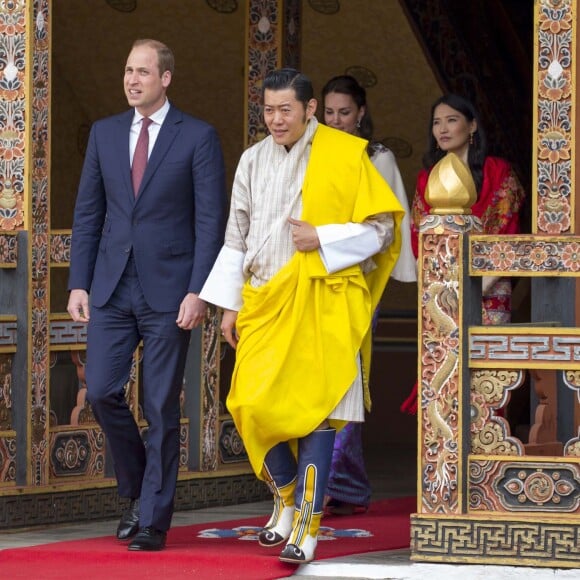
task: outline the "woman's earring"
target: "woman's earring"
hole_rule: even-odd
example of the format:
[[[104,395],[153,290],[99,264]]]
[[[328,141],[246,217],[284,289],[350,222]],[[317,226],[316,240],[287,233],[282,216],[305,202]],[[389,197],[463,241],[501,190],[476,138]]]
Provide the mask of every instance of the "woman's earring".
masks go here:
[[[474,133],[470,133],[470,137],[469,144],[472,145],[473,145],[474,141]]]
[[[356,128],[359,129],[360,129],[361,123],[360,118],[358,121],[357,119]]]

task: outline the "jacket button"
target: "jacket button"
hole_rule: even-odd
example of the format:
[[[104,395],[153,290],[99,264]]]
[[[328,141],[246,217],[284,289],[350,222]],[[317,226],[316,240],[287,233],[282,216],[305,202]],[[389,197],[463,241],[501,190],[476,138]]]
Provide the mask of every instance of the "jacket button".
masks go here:
[[[131,249],[132,248],[127,248],[123,251],[125,251],[125,253],[129,253]]]

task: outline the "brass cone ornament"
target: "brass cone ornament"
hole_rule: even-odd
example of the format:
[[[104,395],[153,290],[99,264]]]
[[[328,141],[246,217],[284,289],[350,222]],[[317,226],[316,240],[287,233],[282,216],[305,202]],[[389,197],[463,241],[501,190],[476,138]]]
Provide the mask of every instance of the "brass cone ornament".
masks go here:
[[[431,207],[430,214],[443,215],[455,214],[462,215],[472,214],[471,209],[477,198],[477,191],[469,168],[456,154],[449,152],[432,168],[429,176],[425,194],[425,199]]]

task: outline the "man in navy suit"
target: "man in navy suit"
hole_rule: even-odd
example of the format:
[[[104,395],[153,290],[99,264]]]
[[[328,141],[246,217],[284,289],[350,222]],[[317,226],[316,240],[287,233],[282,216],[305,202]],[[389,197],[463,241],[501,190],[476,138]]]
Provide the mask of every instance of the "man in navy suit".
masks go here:
[[[165,97],[174,71],[174,56],[168,47],[156,40],[136,40],[125,65],[124,88],[131,110],[96,122],[91,130],[75,208],[72,236],[68,311],[74,321],[88,322],[86,377],[89,400],[96,418],[105,433],[111,449],[120,496],[130,498],[130,503],[117,528],[118,539],[131,539],[129,550],[162,550],[171,521],[179,460],[180,395],[191,328],[201,325],[206,313],[206,303],[198,296],[223,242],[227,201],[221,145],[213,127],[176,109]],[[124,386],[128,381],[134,351],[142,340],[143,413],[149,425],[145,444],[125,399]]]

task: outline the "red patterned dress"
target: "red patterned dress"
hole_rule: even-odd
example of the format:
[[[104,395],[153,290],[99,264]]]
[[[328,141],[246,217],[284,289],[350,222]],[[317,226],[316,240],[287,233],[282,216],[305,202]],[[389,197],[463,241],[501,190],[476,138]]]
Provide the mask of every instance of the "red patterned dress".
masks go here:
[[[511,166],[506,160],[495,157],[486,157],[483,169],[483,183],[477,199],[471,209],[473,214],[481,219],[483,233],[497,235],[516,234],[520,231],[519,216],[525,196],[523,189]],[[511,279],[501,278],[496,281],[483,298],[482,307],[482,325],[499,325],[508,324],[511,319]],[[423,169],[418,173],[416,191],[411,210],[411,238],[414,255],[418,257],[418,240],[419,226],[423,217],[429,214],[430,207],[424,198],[429,174],[427,170]],[[412,392],[402,405],[400,410],[413,414],[417,411],[417,385],[415,385]]]

